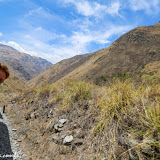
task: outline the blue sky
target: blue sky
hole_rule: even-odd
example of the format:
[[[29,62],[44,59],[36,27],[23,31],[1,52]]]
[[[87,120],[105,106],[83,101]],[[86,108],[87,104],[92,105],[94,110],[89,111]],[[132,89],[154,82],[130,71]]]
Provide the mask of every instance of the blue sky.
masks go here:
[[[143,26],[152,25],[160,21],[160,0],[90,0],[0,0],[0,43],[11,46],[22,52],[25,52],[31,55],[44,58],[53,63],[55,63],[61,60],[80,54],[89,53],[109,46],[114,41],[123,34],[136,27]]]

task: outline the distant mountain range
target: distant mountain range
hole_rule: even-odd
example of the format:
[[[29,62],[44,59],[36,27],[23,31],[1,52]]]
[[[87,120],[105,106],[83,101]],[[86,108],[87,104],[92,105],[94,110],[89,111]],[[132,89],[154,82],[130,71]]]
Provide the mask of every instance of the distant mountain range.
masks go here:
[[[144,26],[134,29],[123,35],[118,39],[110,46],[106,48],[93,53],[74,57],[69,59],[64,60],[58,63],[51,66],[45,71],[34,78],[30,80],[28,84],[35,87],[37,86],[41,86],[47,83],[51,84],[59,81],[71,79],[71,80],[75,79],[91,81],[97,84],[101,83],[102,80],[101,77],[111,77],[116,74],[144,75],[147,74],[151,75],[155,74],[160,77],[160,21],[158,23],[152,26]]]
[[[37,57],[31,56],[28,54],[20,52],[14,49],[13,48],[6,45],[0,44],[0,62],[2,63],[3,60],[3,63],[7,64],[10,69],[14,74],[18,76],[18,78],[19,78],[24,81],[28,81],[29,80],[40,73],[45,70],[50,66],[53,64],[44,59]]]

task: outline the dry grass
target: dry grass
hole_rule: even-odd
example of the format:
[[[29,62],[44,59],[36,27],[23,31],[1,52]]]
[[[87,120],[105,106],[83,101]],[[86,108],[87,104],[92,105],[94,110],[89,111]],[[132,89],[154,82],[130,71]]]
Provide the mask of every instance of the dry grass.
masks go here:
[[[103,95],[99,101],[99,106],[101,110],[100,115],[100,120],[99,124],[95,128],[96,134],[101,134],[101,136],[106,136],[107,141],[110,141],[110,145],[114,146],[118,145],[124,149],[120,155],[117,154],[115,147],[113,147],[110,151],[111,159],[116,159],[119,155],[119,158],[127,154],[131,157],[142,159],[148,158],[152,159],[156,158],[160,156],[156,150],[159,150],[160,144],[159,140],[160,134],[160,84],[152,82],[138,85],[131,81],[132,80],[127,80],[123,82],[117,79],[114,83],[107,87]],[[144,151],[145,146],[149,147]]]
[[[81,103],[82,102],[86,100],[90,100],[92,97],[92,92],[93,86],[89,83],[88,83],[81,81],[80,82],[76,81],[70,81],[65,83],[64,83],[59,91],[56,95],[56,100],[61,102],[60,103],[61,107],[59,107],[63,110],[65,110],[69,109],[70,106],[74,106],[72,105],[77,102],[77,101]]]
[[[159,155],[159,149],[160,145],[159,140],[160,134],[160,85],[159,81],[156,77],[152,78],[147,78],[141,83],[136,83],[131,79],[124,80],[118,78],[111,83],[108,83],[106,86],[100,87],[85,82],[71,81],[65,83],[60,87],[53,85],[45,86],[38,91],[40,97],[45,94],[48,99],[50,94],[54,92],[54,95],[52,94],[52,100],[59,104],[59,109],[65,111],[72,107],[76,103],[82,104],[84,100],[85,101],[93,101],[100,109],[99,118],[99,122],[94,128],[94,138],[98,145],[97,148],[96,157],[100,158],[104,148],[105,144],[109,145],[108,150],[108,154],[107,158],[114,159],[128,157],[132,159],[136,158],[141,159],[156,159]],[[116,151],[120,148],[121,151]]]
[[[144,80],[143,84],[135,82],[131,79],[123,80],[119,78],[102,86],[98,86],[82,81],[69,81],[59,86],[53,85],[46,85],[36,91],[27,93],[17,100],[20,106],[24,105],[21,110],[22,117],[24,117],[22,112],[31,114],[31,119],[27,120],[23,119],[24,124],[30,127],[31,131],[27,131],[27,135],[39,135],[36,140],[34,137],[30,136],[30,139],[25,143],[32,144],[36,147],[31,149],[32,154],[38,155],[43,157],[45,154],[51,157],[50,152],[53,148],[52,143],[48,137],[53,135],[53,130],[49,131],[47,129],[58,120],[57,117],[68,117],[73,123],[77,122],[78,126],[82,129],[85,135],[84,139],[86,148],[84,152],[77,147],[77,155],[73,150],[69,151],[67,156],[72,157],[74,153],[75,160],[82,156],[86,160],[91,159],[95,159],[99,160],[104,158],[112,160],[121,159],[131,159],[154,160],[159,158],[160,148],[159,150],[160,145],[159,141],[160,135],[160,84],[158,80],[154,78]],[[60,153],[58,147],[63,151],[63,146],[57,145],[55,149],[57,157],[65,157],[65,153],[64,155]],[[10,108],[10,110],[15,113],[20,109],[15,107]],[[52,145],[45,151],[45,143]],[[36,119],[33,117],[34,113],[39,113]],[[52,109],[53,116],[47,117]],[[36,145],[42,146],[37,150]],[[41,154],[44,149],[45,153]],[[33,103],[30,102],[34,99]],[[85,106],[87,102],[87,108]],[[72,132],[72,129],[68,130]]]

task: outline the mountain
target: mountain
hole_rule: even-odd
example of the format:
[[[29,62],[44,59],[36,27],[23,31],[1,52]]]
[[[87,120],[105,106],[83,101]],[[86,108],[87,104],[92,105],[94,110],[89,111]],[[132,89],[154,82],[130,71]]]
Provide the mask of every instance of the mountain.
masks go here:
[[[2,63],[6,65],[11,73],[17,76],[20,80],[25,81],[31,79],[31,75],[26,71],[20,63],[15,61],[5,60],[0,59],[0,63]]]
[[[107,77],[113,77],[114,75],[118,75],[123,76],[127,74],[132,75],[142,75],[149,74],[151,75],[156,74],[160,76],[159,70],[160,66],[160,21],[158,23],[152,26],[144,26],[136,28],[123,35],[118,39],[110,46],[102,50],[96,52],[89,57],[84,59],[86,60],[82,63],[79,61],[77,66],[77,62],[74,62],[73,67],[71,60],[75,61],[77,57],[71,58],[72,59],[67,59],[59,63],[55,64],[41,74],[39,75],[28,83],[32,86],[38,86],[41,79],[43,79],[43,82],[41,82],[41,86],[44,82],[50,84],[59,81],[70,79],[77,79],[91,81],[97,84],[101,83],[101,81]],[[84,56],[91,55],[89,54],[85,55],[82,55],[81,58]]]
[[[8,92],[10,94],[21,92],[27,88],[26,84],[23,83],[22,80],[25,81],[25,77],[26,79],[29,75],[18,62],[16,62],[5,60],[0,60],[0,62],[4,64],[8,67],[10,71],[10,75],[8,79],[4,81],[4,83],[0,85],[0,99],[2,99],[2,98],[6,93],[8,96]]]
[[[78,159],[89,160],[100,160],[104,159],[111,160],[136,160],[140,159],[149,160],[153,159],[158,160],[160,156],[160,143],[159,139],[160,135],[159,129],[160,115],[160,48],[159,44],[160,40],[160,22],[152,26],[136,28],[125,34],[118,39],[109,47],[90,54],[76,56],[72,58],[64,60],[50,67],[45,71],[28,82],[33,88],[28,89],[16,96],[9,96],[9,101],[4,101],[6,105],[6,115],[9,116],[12,127],[15,128],[18,137],[17,142],[20,146],[21,150],[26,154],[26,159],[44,159],[49,160],[53,159],[60,160],[74,160]],[[113,78],[120,77],[107,83],[107,78]],[[120,78],[126,78],[130,76],[133,78],[121,80]],[[143,79],[143,84],[141,80],[142,77],[150,79]],[[8,86],[6,81],[4,85]],[[48,83],[52,85],[44,85]]]
[[[6,45],[0,44],[0,61],[4,60],[13,67],[13,69],[18,71],[21,79],[24,80],[29,80],[41,72],[45,70],[50,66],[53,64],[44,59],[37,57],[31,56],[28,54],[20,52],[14,49],[13,48]]]
[[[78,55],[68,59],[63,60],[58,63],[53,65],[50,67],[45,71],[41,73],[37,76],[30,80],[28,83],[31,86],[41,86],[46,83],[52,84],[53,83],[62,78],[76,69],[89,60],[91,57],[99,52],[101,51],[99,51],[88,54],[82,55]]]

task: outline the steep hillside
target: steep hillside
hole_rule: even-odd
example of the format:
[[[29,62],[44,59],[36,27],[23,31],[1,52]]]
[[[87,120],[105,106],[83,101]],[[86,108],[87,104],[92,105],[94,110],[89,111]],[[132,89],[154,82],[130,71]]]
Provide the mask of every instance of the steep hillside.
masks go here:
[[[6,64],[9,69],[10,73],[10,74],[9,78],[3,82],[0,86],[0,103],[4,104],[4,106],[7,102],[8,101],[15,96],[19,95],[21,93],[25,92],[26,89],[30,89],[29,88],[24,82],[28,77],[29,76],[30,76],[23,68],[18,62],[16,62],[5,60],[1,60],[0,58],[0,63]]]
[[[10,117],[13,127],[17,129],[20,148],[27,154],[26,160],[32,159],[35,160],[115,160],[159,160],[160,156],[160,131],[159,133],[160,125],[160,84],[157,80],[143,83],[135,83],[134,80],[128,80],[124,81],[118,80],[112,83],[107,84],[103,86],[99,86],[84,82],[80,82],[70,81],[61,85],[49,85],[37,89],[39,90],[31,90],[15,98],[7,103],[7,108],[6,113]]]
[[[44,59],[37,57],[31,56],[28,54],[19,52],[16,50],[8,46],[0,44],[0,59],[3,60],[8,60],[11,66],[14,67],[15,70],[18,70],[18,72],[21,72],[22,77],[27,80],[29,80],[41,72],[45,70],[50,66],[53,64]],[[14,63],[17,62],[19,63]]]
[[[25,81],[31,79],[31,76],[30,75],[23,67],[19,62],[7,60],[2,60],[0,57],[0,63],[2,63],[6,65],[13,74],[14,72],[14,75],[18,77],[20,80]]]
[[[47,83],[51,84],[55,82],[71,72],[76,69],[83,64],[88,61],[91,57],[99,52],[100,51],[98,51],[93,53],[82,55],[78,55],[74,57],[60,61],[59,63],[55,64],[50,67],[45,71],[40,74],[29,81],[28,84],[31,86],[41,86]]]
[[[2,84],[1,83],[0,90],[0,102],[3,98],[4,99],[13,97],[10,95],[15,95],[20,93],[24,91],[24,90],[28,88],[21,80],[12,73],[11,73],[10,77]],[[4,102],[5,104],[5,101]]]
[[[59,73],[53,71],[59,67],[60,69],[59,64],[54,65],[48,70],[43,73],[43,76],[45,83],[53,83],[59,81],[70,79],[75,79],[86,80],[91,81],[98,84],[105,80],[114,76],[124,76],[128,75],[133,76],[137,75],[140,76],[147,74],[153,75],[155,74],[159,75],[160,51],[160,22],[152,26],[145,26],[136,28],[125,34],[115,41],[112,45],[105,49],[101,50],[95,54],[90,58],[76,67],[71,69],[71,72],[66,72],[66,74],[62,74],[59,77]],[[38,77],[34,79],[34,82],[30,80],[30,84],[34,86],[39,83]],[[53,76],[51,75],[46,79],[48,77],[48,73],[51,73],[54,72],[54,73]],[[68,66],[63,66],[63,71],[65,71]],[[70,61],[64,60],[68,63]],[[148,73],[149,69],[151,71]]]
[[[0,103],[2,100],[5,104],[5,100],[4,99],[8,100],[13,97],[13,96],[23,92],[24,91],[26,90],[24,89],[28,89],[28,85],[27,87],[26,84],[21,81],[15,74],[12,69],[11,71],[10,69],[10,75],[8,79],[7,80],[6,79],[4,83],[0,85]]]
[[[143,27],[139,27],[130,31],[122,36],[117,40],[109,47],[90,59],[90,61],[86,62],[84,65],[79,67],[78,70],[74,71],[65,77],[63,78],[66,79],[73,79],[75,76],[77,79],[93,81],[95,83],[99,84],[103,78],[103,77],[107,78],[112,77],[116,75],[125,75],[127,74],[135,76],[136,75],[144,75],[147,73],[151,75],[156,74],[160,77],[159,72],[160,69],[158,64],[160,63],[160,45],[159,47],[160,39],[160,27],[159,22],[158,24],[151,26]],[[149,67],[151,69],[149,73],[148,72]],[[148,69],[145,68],[148,67]]]

